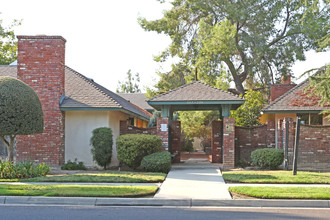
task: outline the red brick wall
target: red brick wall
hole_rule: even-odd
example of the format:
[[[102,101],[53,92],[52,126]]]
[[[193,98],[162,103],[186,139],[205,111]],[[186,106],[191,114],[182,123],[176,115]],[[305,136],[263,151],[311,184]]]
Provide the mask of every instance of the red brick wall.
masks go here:
[[[263,148],[270,147],[275,147],[275,126],[274,121],[266,121],[268,122],[264,125],[252,127],[241,127],[235,126],[235,162],[242,160],[250,162],[251,158],[250,156],[252,151]]]
[[[158,119],[157,117],[157,136],[161,138],[162,140],[162,145],[164,150],[168,151],[169,143],[169,119],[167,118],[163,118],[159,117]],[[166,124],[167,126],[167,131],[161,131],[161,124]]]
[[[270,101],[272,102],[280,96],[282,95],[297,85],[293,84],[272,84],[270,90],[271,88],[271,95],[270,99],[271,99]]]
[[[130,125],[127,124],[127,121],[120,121],[120,135],[129,134],[142,134],[157,135],[157,131],[156,127],[148,128],[141,128]]]
[[[300,130],[300,134],[298,150],[298,170],[330,170],[330,126],[321,126],[305,125],[301,125]],[[289,168],[292,168],[295,138],[295,133],[296,123],[291,119],[284,119],[289,121],[289,135],[288,160]]]
[[[38,162],[44,162],[51,165],[61,165],[64,161],[64,113],[59,110],[59,103],[61,98],[65,91],[64,84],[65,75],[64,71],[65,65],[65,44],[66,40],[62,37],[58,36],[18,36],[18,78],[28,84],[37,93],[42,105],[44,116],[44,133],[40,134],[35,134],[17,137],[17,160],[24,160],[29,159]]]
[[[212,121],[211,139],[212,155],[212,163],[220,163],[222,162],[221,153],[221,138],[222,122],[220,121]]]

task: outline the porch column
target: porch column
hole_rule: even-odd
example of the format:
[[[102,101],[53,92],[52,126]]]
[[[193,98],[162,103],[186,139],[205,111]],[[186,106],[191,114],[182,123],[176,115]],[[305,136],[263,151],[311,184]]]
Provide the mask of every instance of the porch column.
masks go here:
[[[212,121],[211,139],[212,155],[212,163],[221,163],[221,135],[222,125],[222,121]]]
[[[233,168],[235,165],[235,120],[234,118],[224,117],[223,120],[223,167],[226,168]]]
[[[157,136],[161,138],[162,142],[162,146],[164,150],[169,151],[169,118],[162,117],[158,117],[160,118],[157,118]]]

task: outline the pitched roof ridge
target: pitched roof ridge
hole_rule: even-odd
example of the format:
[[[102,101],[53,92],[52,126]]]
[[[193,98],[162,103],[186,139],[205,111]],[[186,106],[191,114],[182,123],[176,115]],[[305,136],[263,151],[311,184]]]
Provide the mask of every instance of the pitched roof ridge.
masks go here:
[[[232,95],[239,98],[243,100],[245,98],[238,96],[240,95],[237,95],[231,92],[223,90],[219,88],[217,88],[207,84],[200,81],[196,81],[199,82],[202,84],[212,88],[219,91],[226,93],[230,95]]]
[[[170,92],[174,92],[178,90],[188,86],[192,84],[198,83],[205,86],[209,87],[213,89],[233,96],[241,99],[244,100],[244,98],[239,96],[239,95],[234,94],[228,91],[225,91],[221,89],[217,88],[202,82],[203,81],[197,80],[199,81],[194,81],[190,83],[186,84],[185,84],[174,89],[158,95],[146,101],[151,101],[162,96],[164,96],[170,93]]]
[[[264,108],[263,111],[268,109],[269,108],[273,106],[280,101],[286,97],[293,92],[298,90],[299,89],[306,83],[309,81],[309,78],[306,79],[302,82],[298,84],[296,84],[296,86],[291,89],[280,96],[271,103]]]
[[[105,96],[110,100],[112,101],[120,107],[122,107],[119,103],[103,91],[95,85],[96,83],[99,87],[100,85],[95,82],[93,81],[95,80],[90,79],[82,74],[71,68],[67,66],[64,66],[74,73],[79,77],[89,84],[98,91],[104,96]],[[107,89],[105,88],[103,87],[103,89]]]
[[[175,88],[172,90],[170,90],[164,93],[162,93],[154,97],[151,97],[153,98],[147,100],[147,101],[151,101],[156,98],[166,95],[171,92],[173,92],[181,88],[183,88],[187,86],[188,85],[198,82],[199,81],[193,81],[193,82],[179,86],[180,87]]]

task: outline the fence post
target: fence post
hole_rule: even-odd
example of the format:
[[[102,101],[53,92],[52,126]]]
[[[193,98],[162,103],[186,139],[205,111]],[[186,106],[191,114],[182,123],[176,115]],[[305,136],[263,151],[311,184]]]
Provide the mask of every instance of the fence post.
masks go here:
[[[293,170],[293,175],[296,175],[297,173],[297,168],[298,152],[299,141],[300,131],[300,124],[301,118],[299,117],[297,117],[296,129],[295,142],[294,149],[294,153]]]

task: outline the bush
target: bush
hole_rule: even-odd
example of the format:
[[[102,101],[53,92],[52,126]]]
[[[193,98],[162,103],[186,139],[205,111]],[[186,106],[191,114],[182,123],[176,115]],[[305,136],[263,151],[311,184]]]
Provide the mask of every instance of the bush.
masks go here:
[[[164,152],[166,151],[162,152],[159,152],[151,154],[146,156],[142,159],[141,164],[142,169],[148,172],[158,172],[167,173],[170,171],[171,167],[171,156],[169,152]]]
[[[68,162],[61,166],[62,171],[63,170],[85,170],[87,169],[83,163],[84,162],[78,162],[77,159],[76,157],[74,162],[73,162],[70,160],[66,161]]]
[[[50,171],[50,166],[44,163],[43,163],[36,165],[34,163],[30,161],[24,162],[18,162],[16,165],[9,161],[5,162],[0,161],[0,178],[3,179],[25,178],[29,178],[43,176],[47,175]]]
[[[279,149],[271,148],[266,148],[262,149],[258,149],[252,152],[251,155],[252,163],[255,165],[259,166],[260,168],[267,169],[275,169],[280,165],[282,164],[284,157],[284,151]]]
[[[131,168],[135,169],[140,166],[143,157],[153,153],[161,151],[161,147],[162,143],[161,139],[155,135],[135,134],[125,134],[127,135],[122,135],[118,137],[116,143],[117,147],[118,159],[127,165]]]
[[[104,167],[104,169],[106,169],[106,165],[110,163],[111,162],[112,152],[113,138],[111,129],[106,127],[102,127],[93,130],[93,135],[90,140],[92,147],[91,151],[93,156],[93,160],[100,166]]]

